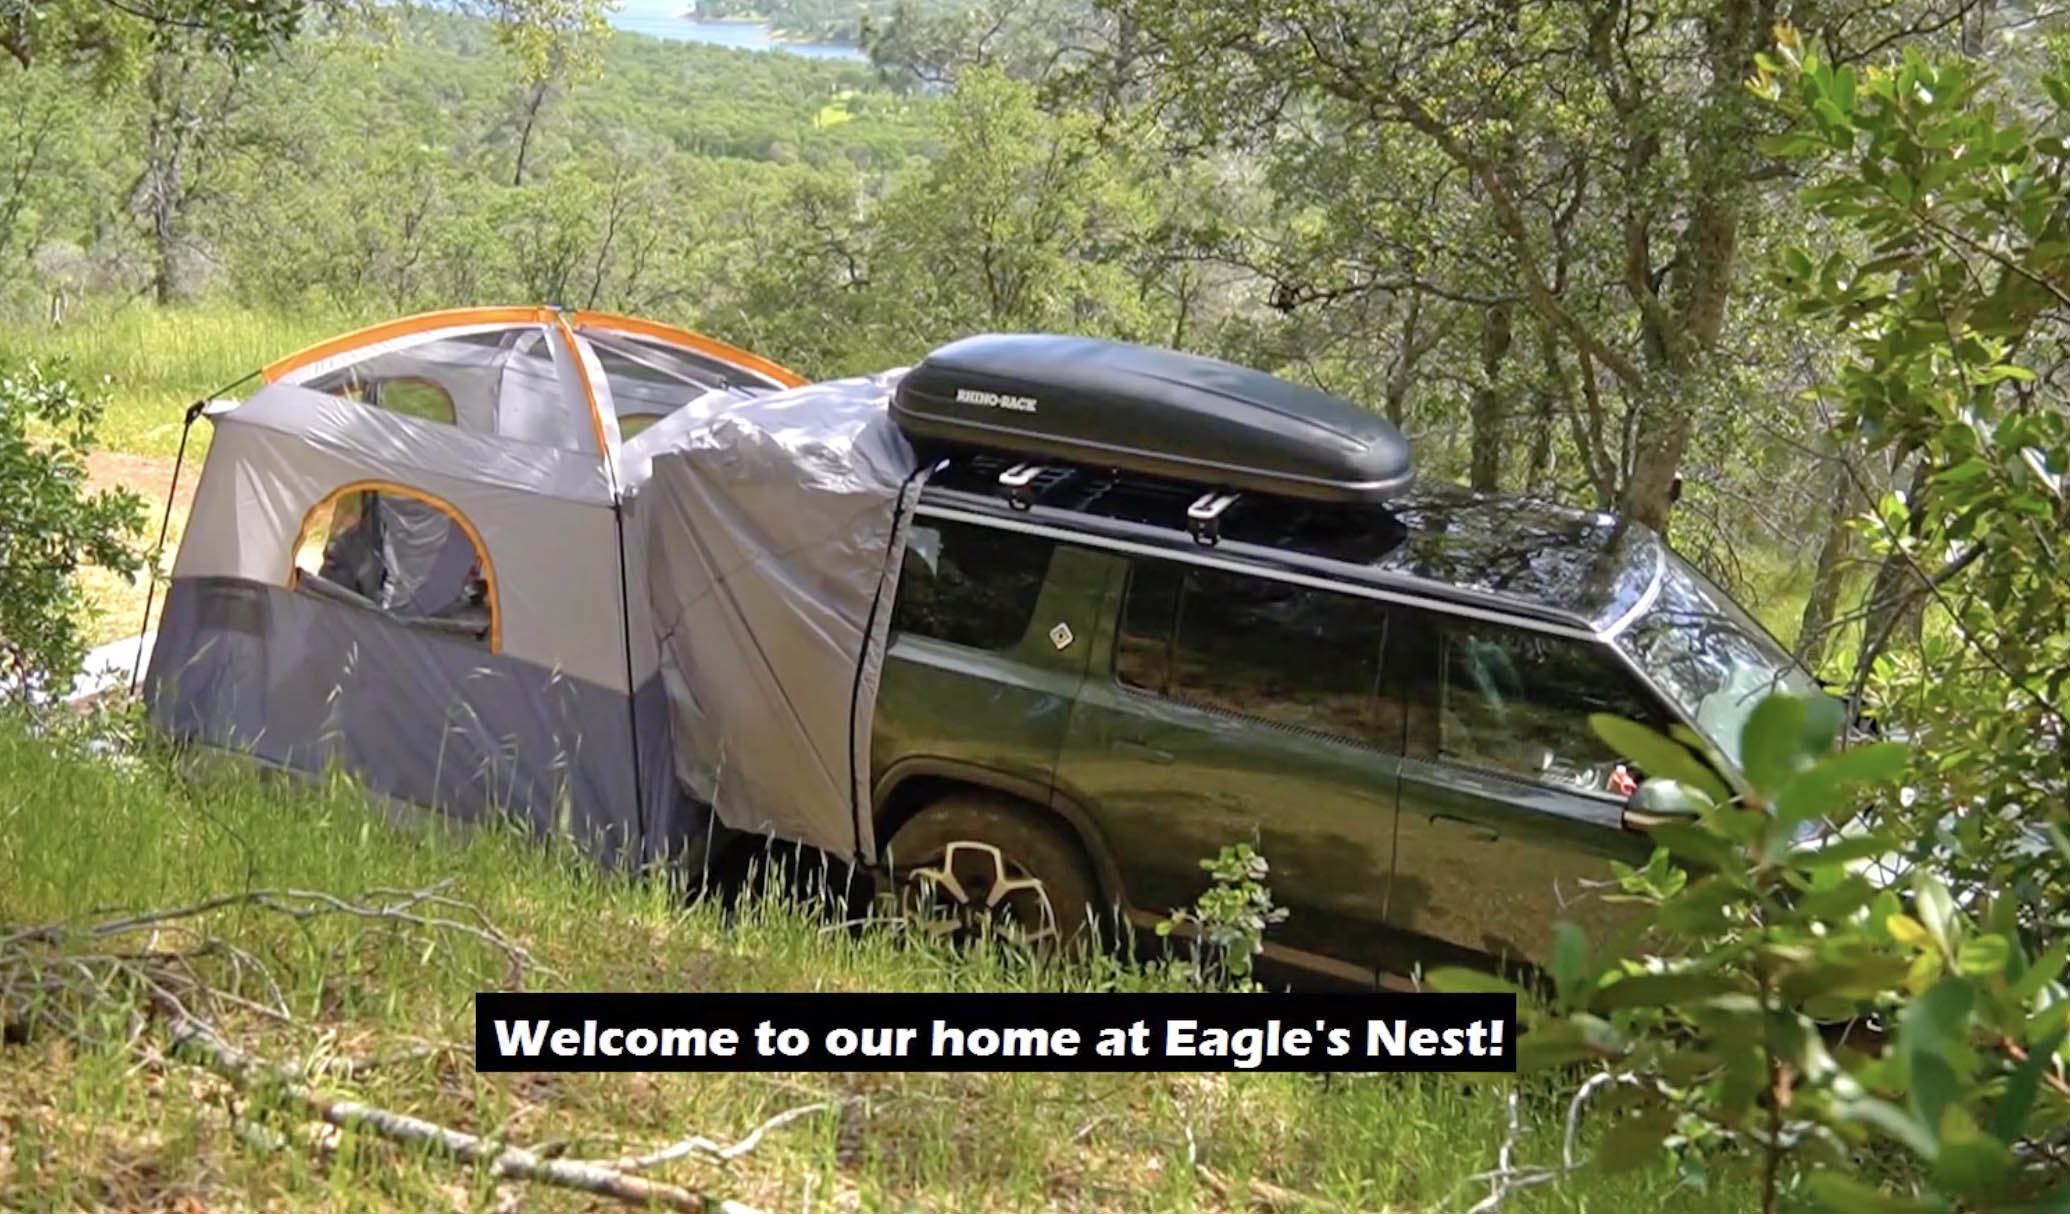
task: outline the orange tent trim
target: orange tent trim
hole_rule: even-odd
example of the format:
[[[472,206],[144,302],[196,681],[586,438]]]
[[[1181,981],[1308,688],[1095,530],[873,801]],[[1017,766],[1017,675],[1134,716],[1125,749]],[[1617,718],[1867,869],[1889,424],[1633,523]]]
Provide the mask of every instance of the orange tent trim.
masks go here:
[[[574,330],[564,316],[555,316],[556,329],[583,389],[600,460],[611,461],[611,451],[607,441],[596,392],[584,363]]]
[[[576,328],[592,327],[650,338],[666,344],[677,345],[764,375],[787,388],[803,386],[808,381],[791,370],[755,354],[683,328],[630,316],[596,311],[577,311],[572,315]]]
[[[275,383],[288,374],[324,359],[383,341],[444,328],[474,325],[521,324],[545,324],[553,322],[554,314],[550,309],[538,307],[479,307],[436,311],[397,319],[333,337],[271,363],[263,369],[262,376],[267,383]]]

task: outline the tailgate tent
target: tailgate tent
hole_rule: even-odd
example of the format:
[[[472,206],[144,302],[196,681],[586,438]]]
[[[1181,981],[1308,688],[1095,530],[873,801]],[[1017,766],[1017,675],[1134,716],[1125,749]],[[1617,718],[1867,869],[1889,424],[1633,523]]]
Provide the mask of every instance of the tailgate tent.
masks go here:
[[[646,570],[623,512],[633,486],[624,435],[694,401],[694,417],[800,384],[797,376],[753,355],[682,330],[626,317],[538,308],[490,308],[406,318],[324,343],[264,368],[265,385],[240,404],[210,415],[216,429],[181,543],[144,690],[153,718],[176,736],[240,750],[281,767],[314,773],[336,763],[384,795],[471,818],[506,811],[538,829],[568,834],[607,860],[663,858],[683,846],[695,820],[679,790],[660,655],[647,611]]]
[[[904,531],[920,481],[911,447],[890,421],[887,405],[895,374],[814,385],[713,409],[685,408],[632,442],[626,465],[639,469],[634,547],[646,553],[649,605],[674,731],[674,754],[684,785],[728,826],[753,833],[771,833],[874,863],[874,839],[866,821],[869,733]]]

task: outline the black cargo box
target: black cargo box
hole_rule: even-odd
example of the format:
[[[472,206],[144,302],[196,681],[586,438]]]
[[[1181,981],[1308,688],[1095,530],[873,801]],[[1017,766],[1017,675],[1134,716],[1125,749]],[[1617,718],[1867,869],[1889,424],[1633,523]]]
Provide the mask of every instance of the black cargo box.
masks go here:
[[[901,431],[929,458],[962,450],[996,452],[1033,463],[1048,461],[1101,468],[1231,490],[1324,501],[1379,502],[1405,488],[1414,475],[1407,442],[1391,422],[1339,398],[1226,362],[1174,351],[1073,336],[1016,334],[973,336],[934,350],[904,376],[893,395],[892,414]]]

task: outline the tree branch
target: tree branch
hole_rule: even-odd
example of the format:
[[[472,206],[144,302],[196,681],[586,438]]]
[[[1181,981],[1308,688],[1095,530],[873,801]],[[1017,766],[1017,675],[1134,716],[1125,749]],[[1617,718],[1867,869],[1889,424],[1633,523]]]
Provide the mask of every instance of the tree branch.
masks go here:
[[[273,1066],[222,1039],[204,1023],[179,1012],[170,1021],[174,1054],[187,1054],[243,1092],[266,1091],[336,1127],[373,1134],[393,1142],[416,1147],[466,1163],[485,1164],[496,1178],[535,1182],[582,1191],[627,1204],[706,1214],[757,1214],[751,1207],[693,1190],[634,1177],[596,1164],[542,1158],[530,1150],[507,1146],[405,1114],[329,1096],[301,1082],[293,1071]]]

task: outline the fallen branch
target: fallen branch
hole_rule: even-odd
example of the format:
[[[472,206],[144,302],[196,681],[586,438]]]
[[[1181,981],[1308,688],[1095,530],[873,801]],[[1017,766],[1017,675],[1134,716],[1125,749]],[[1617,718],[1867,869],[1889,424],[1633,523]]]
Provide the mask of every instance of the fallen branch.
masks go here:
[[[1582,1113],[1595,1094],[1608,1085],[1640,1083],[1634,1076],[1613,1072],[1598,1072],[1585,1081],[1569,1103],[1559,1165],[1518,1165],[1513,1157],[1522,1132],[1518,1090],[1513,1084],[1506,1097],[1508,1128],[1498,1152],[1497,1168],[1466,1177],[1460,1184],[1489,1184],[1491,1192],[1467,1210],[1467,1214],[1489,1214],[1500,1209],[1508,1198],[1523,1190],[1553,1183],[1582,1169],[1587,1161],[1576,1159]]]
[[[730,1162],[752,1151],[768,1133],[805,1116],[834,1108],[831,1102],[817,1102],[788,1110],[771,1117],[735,1143],[721,1144],[699,1135],[687,1138],[650,1153],[607,1161],[587,1161],[584,1166],[600,1167],[622,1173],[644,1171],[693,1154],[701,1154],[719,1162]]]
[[[586,1192],[624,1203],[704,1214],[758,1214],[751,1207],[678,1186],[655,1182],[591,1163],[544,1159],[525,1149],[502,1145],[412,1116],[326,1095],[301,1082],[293,1069],[271,1066],[218,1036],[210,1027],[180,1012],[170,1018],[174,1054],[186,1053],[241,1091],[267,1090],[336,1127],[371,1133],[392,1142],[419,1147],[467,1163],[487,1164],[495,1178],[542,1183]]]

